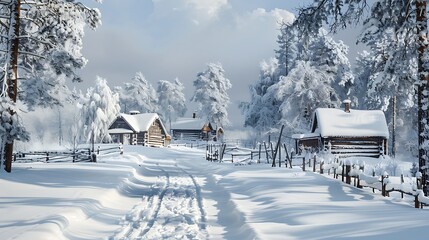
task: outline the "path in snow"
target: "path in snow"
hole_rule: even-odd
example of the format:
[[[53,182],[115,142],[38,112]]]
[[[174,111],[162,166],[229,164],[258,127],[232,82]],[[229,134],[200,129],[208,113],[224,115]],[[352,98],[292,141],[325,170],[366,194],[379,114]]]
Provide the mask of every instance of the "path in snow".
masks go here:
[[[115,234],[111,239],[159,239],[174,238],[203,239],[212,238],[216,236],[224,238],[236,237],[240,238],[253,236],[251,229],[247,226],[241,213],[237,211],[227,192],[218,186],[217,182],[209,168],[202,167],[201,163],[195,164],[195,159],[201,158],[201,151],[194,152],[191,158],[188,152],[178,151],[174,159],[166,159],[158,155],[150,156],[144,156],[137,153],[128,153],[123,157],[137,159],[140,167],[136,176],[121,188],[128,188],[133,185],[137,189],[131,192],[136,195],[140,190],[142,197],[142,201],[133,207],[132,211],[126,215],[122,222],[122,229]]]

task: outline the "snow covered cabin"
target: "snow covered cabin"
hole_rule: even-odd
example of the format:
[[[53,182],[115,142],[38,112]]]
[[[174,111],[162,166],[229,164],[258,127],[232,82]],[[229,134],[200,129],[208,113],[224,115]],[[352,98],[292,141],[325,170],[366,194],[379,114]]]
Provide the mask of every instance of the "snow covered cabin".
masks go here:
[[[195,112],[192,118],[179,118],[174,122],[171,123],[171,127],[170,132],[174,140],[210,140],[216,135],[216,131],[209,122],[207,122],[202,119],[196,117]],[[222,133],[223,135],[223,128]]]
[[[112,137],[115,142],[120,142],[123,144],[139,145],[160,147],[161,146],[168,146],[170,137],[167,133],[167,131],[157,113],[140,113],[137,111],[133,111],[129,114],[121,113],[114,121],[110,126],[108,132]]]
[[[387,155],[387,142],[389,137],[389,133],[384,113],[380,110],[358,110],[350,109],[350,101],[345,101],[345,110],[332,108],[318,108],[314,113],[313,117],[311,133],[303,134],[295,134],[291,137],[295,139],[296,149],[305,148],[313,148],[313,150],[330,150],[334,154],[340,157],[360,156],[377,158],[381,155]]]

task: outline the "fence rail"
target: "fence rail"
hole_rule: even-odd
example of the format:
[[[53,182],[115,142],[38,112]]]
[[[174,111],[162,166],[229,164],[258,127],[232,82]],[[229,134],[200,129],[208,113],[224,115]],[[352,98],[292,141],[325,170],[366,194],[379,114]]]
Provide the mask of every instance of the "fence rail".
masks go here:
[[[422,190],[423,185],[422,184],[421,176],[417,175],[412,181],[405,181],[404,176],[396,177],[390,176],[386,173],[378,177],[373,170],[372,176],[364,173],[364,166],[359,164],[353,164],[347,161],[336,159],[334,162],[325,164],[323,160],[318,160],[316,154],[315,156],[307,161],[305,157],[302,158],[302,163],[301,167],[303,171],[306,171],[306,166],[311,167],[313,172],[318,172],[322,174],[326,173],[330,176],[333,172],[333,177],[338,180],[341,176],[341,181],[359,188],[367,187],[372,189],[372,191],[378,190],[384,197],[388,197],[391,192],[396,192],[401,193],[401,198],[404,198],[404,194],[412,197],[413,199],[415,208],[422,208],[429,205],[429,198],[425,196]]]
[[[100,146],[100,145],[96,148],[88,147],[84,147],[62,151],[40,151],[18,152],[14,153],[14,162],[96,162],[97,156],[110,155],[108,154],[118,153],[122,154],[123,150],[122,145],[116,146]]]

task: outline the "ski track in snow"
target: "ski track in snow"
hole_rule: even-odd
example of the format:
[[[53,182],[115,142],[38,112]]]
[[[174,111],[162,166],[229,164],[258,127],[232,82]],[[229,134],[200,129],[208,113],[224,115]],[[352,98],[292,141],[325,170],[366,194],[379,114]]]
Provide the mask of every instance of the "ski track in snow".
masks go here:
[[[150,186],[150,191],[143,192],[142,201],[133,208],[130,213],[126,215],[122,223],[122,229],[114,236],[110,239],[168,239],[172,238],[177,239],[208,239],[208,234],[206,228],[206,214],[204,210],[203,201],[201,194],[201,188],[192,174],[178,166],[176,162],[167,161],[162,165],[149,161],[141,164],[143,171],[139,173],[144,176],[157,176],[157,181]],[[145,181],[137,184],[147,184]]]

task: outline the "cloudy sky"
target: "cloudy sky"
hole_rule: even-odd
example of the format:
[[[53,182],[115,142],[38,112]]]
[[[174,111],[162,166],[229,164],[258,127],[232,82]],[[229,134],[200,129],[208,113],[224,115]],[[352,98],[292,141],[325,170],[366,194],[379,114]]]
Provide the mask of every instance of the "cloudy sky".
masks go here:
[[[136,72],[142,72],[155,88],[158,80],[172,80],[177,77],[185,86],[185,92],[187,99],[191,98],[194,91],[192,83],[195,79],[198,72],[205,70],[207,62],[220,62],[233,86],[229,92],[231,100],[229,115],[233,127],[242,127],[243,119],[237,106],[240,101],[249,101],[249,93],[248,86],[258,80],[260,61],[274,57],[279,20],[292,21],[297,8],[311,1],[278,0],[104,0],[102,4],[98,4],[94,1],[86,0],[88,6],[100,8],[103,24],[95,31],[86,30],[83,54],[89,61],[86,67],[80,72],[85,81],[83,87],[92,86],[97,75],[107,79],[111,87],[121,85],[125,82],[129,82]],[[196,108],[196,104],[190,104],[187,115],[190,116]]]

